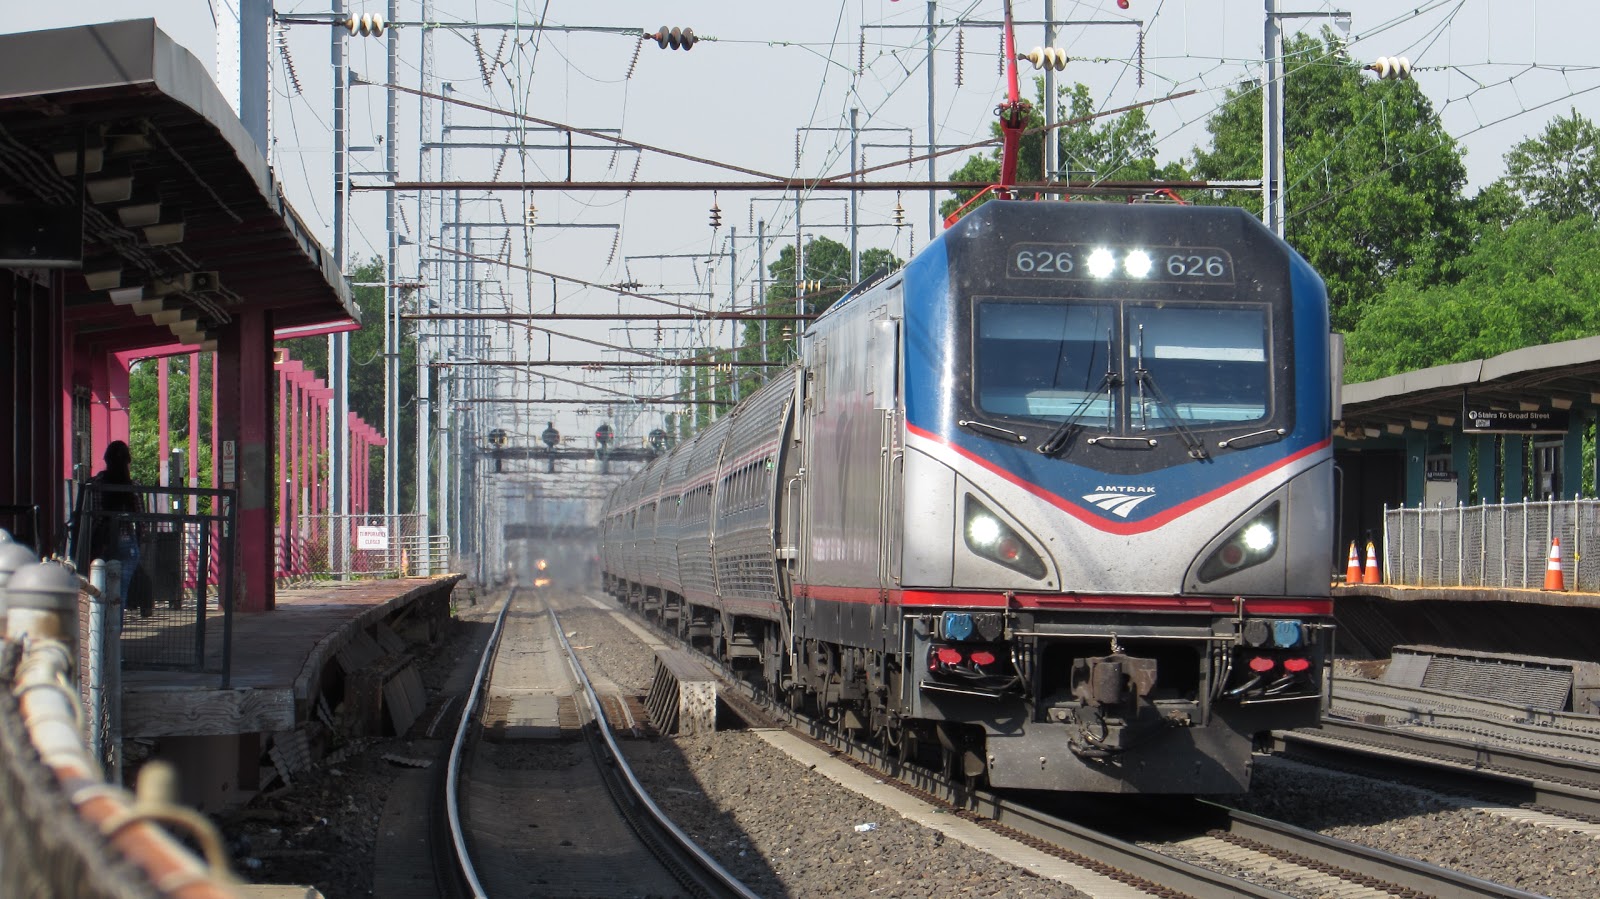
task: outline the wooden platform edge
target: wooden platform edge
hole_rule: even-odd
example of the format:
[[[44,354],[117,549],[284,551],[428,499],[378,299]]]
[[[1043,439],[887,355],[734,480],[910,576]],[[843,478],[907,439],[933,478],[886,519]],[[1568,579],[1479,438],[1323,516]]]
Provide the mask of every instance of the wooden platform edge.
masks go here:
[[[452,590],[465,576],[461,574],[449,574],[431,578],[402,594],[370,607],[321,639],[307,656],[294,683],[293,700],[298,706],[310,702],[311,684],[320,678],[322,670],[339,650],[353,638],[354,633],[388,617],[392,612],[411,604],[422,596],[435,590]]]

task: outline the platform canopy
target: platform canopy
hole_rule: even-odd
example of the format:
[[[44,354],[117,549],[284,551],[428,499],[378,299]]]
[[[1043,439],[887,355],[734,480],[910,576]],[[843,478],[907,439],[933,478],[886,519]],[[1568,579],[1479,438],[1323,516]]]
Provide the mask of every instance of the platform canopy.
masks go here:
[[[1451,427],[1470,432],[1469,415],[1485,416],[1497,413],[1509,423],[1506,430],[1518,430],[1514,422],[1543,413],[1557,413],[1600,405],[1600,337],[1591,337],[1515,350],[1491,358],[1438,366],[1344,387],[1340,435],[1356,439],[1436,426]]]
[[[0,36],[0,268],[65,271],[65,323],[75,338],[114,351],[183,343],[210,348],[228,322],[246,307],[268,311],[277,335],[352,327],[360,319],[337,260],[317,242],[287,202],[263,157],[205,67],[147,19]]]

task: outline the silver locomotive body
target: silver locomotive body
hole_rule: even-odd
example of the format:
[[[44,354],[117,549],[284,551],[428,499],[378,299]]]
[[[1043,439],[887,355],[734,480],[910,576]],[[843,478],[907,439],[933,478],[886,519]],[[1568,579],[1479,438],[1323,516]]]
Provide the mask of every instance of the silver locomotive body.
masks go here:
[[[759,673],[776,694],[999,788],[1214,793],[1245,789],[1253,734],[1318,722],[1331,634],[1328,563],[1331,534],[1330,386],[1326,302],[1320,281],[1294,253],[1237,210],[1121,207],[1102,204],[987,203],[895,274],[842,300],[804,334],[799,364],[617,490],[605,510],[605,580],[609,590],[652,611],[721,658]]]

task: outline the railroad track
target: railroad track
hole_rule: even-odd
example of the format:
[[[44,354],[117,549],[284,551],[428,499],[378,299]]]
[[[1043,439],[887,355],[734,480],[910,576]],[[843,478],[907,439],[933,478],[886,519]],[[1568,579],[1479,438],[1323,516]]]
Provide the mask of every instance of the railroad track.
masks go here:
[[[994,833],[1058,858],[1082,871],[1069,882],[1091,896],[1232,897],[1338,896],[1347,899],[1377,899],[1394,896],[1529,897],[1536,896],[1464,874],[1207,803],[1194,805],[1192,835],[1175,843],[1170,853],[1139,846],[1137,834],[1114,835],[1016,799],[973,789],[966,783],[902,763],[896,752],[873,742],[853,739],[776,703],[722,665],[706,660],[722,679],[721,699],[750,725],[787,728],[827,752],[840,754],[875,778]],[[676,643],[675,639],[656,627],[658,637]]]
[[[557,614],[529,591],[513,591],[502,609],[479,668],[452,745],[443,801],[451,835],[453,869],[439,886],[441,896],[503,896],[680,895],[700,897],[750,897],[754,896],[666,819],[626,764],[601,702],[563,632]],[[495,720],[484,721],[492,707]]]

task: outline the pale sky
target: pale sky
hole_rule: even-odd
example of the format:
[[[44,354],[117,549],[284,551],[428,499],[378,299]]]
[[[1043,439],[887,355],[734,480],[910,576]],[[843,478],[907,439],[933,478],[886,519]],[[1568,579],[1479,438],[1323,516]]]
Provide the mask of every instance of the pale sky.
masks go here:
[[[434,30],[434,76],[469,101],[590,129],[619,129],[627,139],[779,175],[839,174],[849,170],[849,125],[853,107],[866,164],[886,164],[927,147],[926,0],[843,0],[837,3],[615,2],[436,0],[435,20],[634,28],[691,27],[705,39],[690,52],[664,50],[618,34],[550,30],[521,36],[520,52],[497,31]],[[1352,57],[1407,56],[1450,133],[1465,145],[1472,192],[1501,174],[1503,152],[1572,108],[1600,121],[1600,67],[1591,63],[1599,9],[1584,0],[1407,2],[1404,13],[1382,0],[1277,2],[1283,13],[1350,12]],[[540,221],[526,247],[521,228],[509,229],[511,261],[592,282],[641,281],[644,292],[699,306],[749,305],[756,289],[756,219],[779,246],[795,242],[794,203],[776,195],[720,194],[723,228],[713,232],[707,221],[712,196],[693,193],[579,193],[546,191],[532,197]],[[1086,82],[1105,109],[1196,88],[1195,96],[1149,108],[1162,161],[1188,156],[1204,140],[1203,123],[1229,86],[1260,78],[1264,0],[1130,0],[1126,11],[1115,0],[1055,1],[1055,18],[1096,23],[1064,27],[1057,42],[1073,59],[1059,83]],[[332,243],[329,27],[293,24],[271,51],[274,84],[272,164],[297,210],[325,243]],[[985,139],[1004,85],[997,71],[999,0],[940,0],[932,104],[938,146]],[[0,31],[19,31],[148,16],[210,67],[217,63],[217,32],[237,33],[230,0],[90,0],[45,5],[8,0]],[[861,247],[888,246],[903,258],[928,241],[926,194],[863,194],[856,217]],[[543,180],[565,176],[567,157],[560,151],[458,150],[450,161],[454,178]],[[665,353],[696,344],[728,345],[727,330],[693,333],[682,328],[619,330],[597,325],[573,328],[591,339]],[[549,311],[551,280],[481,268],[476,273],[498,309]],[[353,201],[347,251],[360,259],[383,253],[383,195],[360,192]],[[592,431],[602,410],[580,417],[572,405],[508,410],[514,431],[534,434],[551,418],[565,433]],[[383,131],[383,91],[368,87],[352,90],[350,143],[375,148]],[[637,180],[744,180],[745,175],[644,153]],[[562,310],[645,312],[666,309],[562,283],[552,291]],[[848,242],[844,193],[808,201],[802,234]],[[580,150],[573,163],[579,180],[629,181],[636,154]],[[401,180],[418,180],[419,113],[416,98],[401,96],[398,125]],[[528,200],[514,192],[466,198],[466,219],[521,221]],[[384,79],[383,41],[351,38],[351,67],[369,81]],[[420,79],[419,28],[401,28],[399,81],[415,89]],[[586,389],[523,377],[502,386],[519,397],[593,395]],[[550,346],[554,358],[638,357],[558,338]],[[544,355],[546,340],[528,341],[503,335],[494,355]],[[422,243],[418,199],[403,197],[401,232]],[[277,0],[282,16],[327,12],[327,0]],[[628,390],[615,373],[559,372],[603,389]],[[508,120],[460,109],[450,112],[453,124],[505,124]],[[921,162],[870,175],[895,181],[925,178]],[[353,172],[382,169],[380,150],[353,153]],[[407,247],[395,274],[406,281],[418,277],[418,253]],[[1042,26],[1020,25],[1017,42],[1023,51],[1043,43]],[[1018,21],[1041,20],[1044,0],[1017,2]],[[1313,15],[1285,19],[1286,30],[1321,27],[1329,18]],[[639,372],[643,392],[672,392],[673,384]],[[402,0],[398,19],[413,22],[421,16],[418,0]],[[634,438],[660,423],[659,409],[638,419]],[[967,158],[964,152],[936,163],[941,179]],[[428,268],[429,300],[440,302],[440,272]],[[356,1],[355,12],[385,12],[386,3]],[[525,137],[529,145],[558,142],[536,129]],[[891,225],[897,199],[911,227]],[[475,251],[493,257],[500,248],[483,239]],[[442,112],[432,103],[433,140]]]

